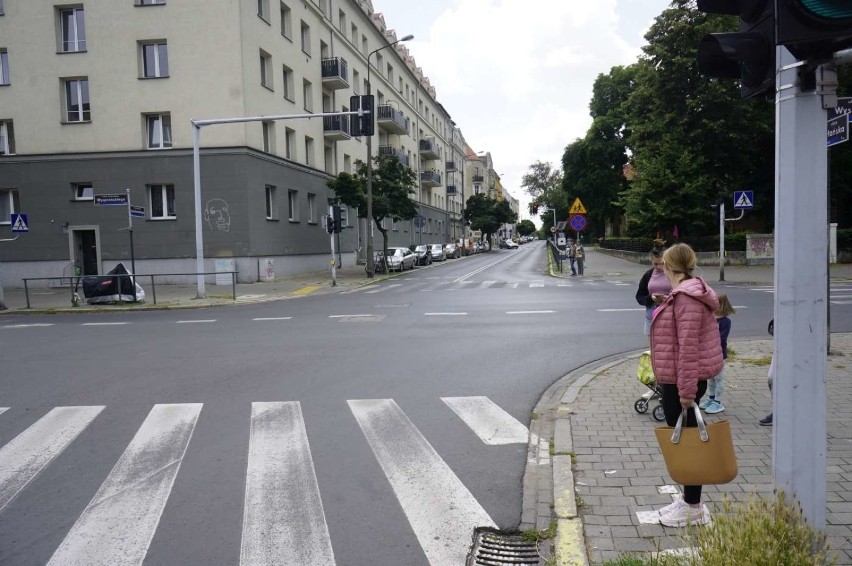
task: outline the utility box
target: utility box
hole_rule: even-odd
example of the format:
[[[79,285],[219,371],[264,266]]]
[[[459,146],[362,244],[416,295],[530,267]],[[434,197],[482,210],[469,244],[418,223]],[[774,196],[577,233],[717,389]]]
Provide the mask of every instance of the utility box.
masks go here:
[[[274,262],[273,258],[258,258],[258,282],[273,282],[275,277],[274,270]]]
[[[230,272],[235,271],[235,258],[217,258],[215,261],[215,284],[218,286],[231,286],[233,283],[233,277]]]

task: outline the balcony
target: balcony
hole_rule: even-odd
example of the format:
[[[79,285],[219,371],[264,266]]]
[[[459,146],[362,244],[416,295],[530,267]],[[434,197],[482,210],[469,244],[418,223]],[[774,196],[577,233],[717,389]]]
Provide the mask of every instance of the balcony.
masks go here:
[[[457,186],[455,185],[447,185],[446,188],[446,195],[448,196],[452,196],[457,194]]]
[[[422,158],[429,160],[437,160],[441,159],[442,153],[441,149],[433,140],[420,140],[419,145],[419,151]]]
[[[421,185],[425,188],[430,188],[437,187],[441,185],[441,175],[436,171],[421,171],[420,176]]]
[[[447,161],[446,164],[446,168],[447,172],[454,172],[457,170],[456,167],[456,163],[453,161]]]
[[[480,183],[484,182],[484,176],[482,175],[474,174],[472,177],[472,182],[476,183]]]
[[[344,59],[339,57],[322,59],[321,63],[322,77],[322,84],[324,88],[338,89],[349,88],[349,84],[348,65]]]
[[[377,112],[377,121],[378,127],[390,133],[399,134],[408,134],[409,130],[409,124],[410,120],[400,111],[389,105],[379,105]]]
[[[407,167],[410,167],[409,158],[407,154],[401,149],[393,146],[379,146],[379,155],[387,155],[395,157],[399,160],[401,164]]]
[[[342,141],[351,139],[349,123],[349,116],[325,116],[323,119],[323,126],[324,138],[329,141]]]

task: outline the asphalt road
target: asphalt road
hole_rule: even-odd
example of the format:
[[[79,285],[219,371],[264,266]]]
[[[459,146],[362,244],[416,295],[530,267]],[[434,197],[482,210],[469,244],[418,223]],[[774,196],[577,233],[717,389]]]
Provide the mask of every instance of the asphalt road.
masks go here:
[[[20,318],[0,329],[0,564],[84,563],[209,564],[262,564],[274,556],[305,564],[459,564],[476,524],[518,525],[527,443],[515,433],[529,425],[532,409],[546,387],[575,367],[608,355],[643,347],[642,310],[633,300],[637,277],[558,279],[547,277],[544,247],[529,245],[449,262],[347,293],[227,308]],[[763,336],[772,311],[772,294],[745,286],[721,286],[739,309],[733,320],[735,336]],[[844,316],[834,316],[835,330],[850,330],[849,306],[842,306]]]

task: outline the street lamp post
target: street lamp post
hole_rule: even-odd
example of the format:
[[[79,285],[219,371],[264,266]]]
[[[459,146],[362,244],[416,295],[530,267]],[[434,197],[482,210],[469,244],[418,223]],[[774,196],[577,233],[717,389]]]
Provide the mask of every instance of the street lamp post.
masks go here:
[[[373,207],[372,184],[372,136],[367,136],[366,144],[367,150],[367,258],[366,258],[368,278],[373,278],[375,269],[374,245],[373,240]],[[368,54],[367,61],[367,90],[366,95],[371,97],[371,83],[370,79],[371,71],[370,59],[373,55],[382,50],[390,47],[397,43],[408,41],[414,38],[413,34],[408,34],[402,38],[372,51]],[[369,119],[375,123],[375,114],[370,114]],[[373,104],[373,112],[376,112],[378,106]]]

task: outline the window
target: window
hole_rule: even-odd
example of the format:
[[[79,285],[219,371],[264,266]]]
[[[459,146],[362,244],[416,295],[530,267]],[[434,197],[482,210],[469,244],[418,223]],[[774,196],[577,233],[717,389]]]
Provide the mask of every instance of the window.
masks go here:
[[[149,199],[149,218],[154,219],[176,219],[175,210],[175,197],[173,185],[158,184],[154,185],[149,185],[148,189]]]
[[[257,0],[257,15],[268,23],[269,21],[269,0]]]
[[[9,69],[8,54],[6,49],[0,49],[0,85],[6,85],[10,84]]]
[[[0,189],[0,225],[11,225],[11,214],[20,210],[19,198],[17,189]]]
[[[266,220],[277,220],[275,195],[276,191],[276,187],[269,185],[265,187]]]
[[[8,155],[15,154],[15,145],[13,123],[11,120],[0,120],[0,155]]]
[[[329,144],[324,147],[324,170],[328,173],[334,175],[335,173],[334,169],[335,165],[333,157],[333,149]]]
[[[292,160],[297,160],[296,151],[296,134],[294,130],[289,128],[285,128],[285,147],[286,153],[285,158]]]
[[[167,149],[172,147],[172,139],[170,113],[164,113],[162,114],[156,114],[146,115],[146,136],[148,149]]]
[[[362,53],[366,56],[369,52],[367,39],[365,35],[362,35],[361,40],[361,47]]]
[[[269,153],[274,153],[275,149],[274,126],[274,121],[264,121],[262,123],[263,151]]]
[[[309,166],[313,166],[314,140],[306,135],[305,140],[305,164]]]
[[[304,109],[309,112],[313,112],[312,86],[311,82],[307,80],[303,80],[303,89]]]
[[[72,52],[81,52],[86,51],[86,41],[84,11],[82,7],[63,9],[59,10],[60,36],[60,51],[65,53]]]
[[[271,55],[261,50],[259,55],[260,71],[261,85],[273,91],[272,64]]]
[[[301,48],[303,52],[309,55],[311,54],[311,47],[310,26],[303,21],[301,23]]]
[[[71,183],[72,196],[72,200],[77,201],[93,201],[93,186],[91,182],[83,182],[79,183]]]
[[[288,217],[289,221],[294,222],[298,222],[298,192],[294,190],[288,190]]]
[[[3,0],[0,0],[0,16],[4,15],[3,2]]]
[[[281,34],[287,38],[292,40],[292,20],[291,11],[289,7],[282,2],[280,5],[280,18]]]
[[[353,70],[353,82],[352,86],[353,90],[353,94],[358,95],[359,93],[359,83],[360,75],[358,71],[357,70]]]
[[[348,173],[352,173],[352,164],[350,155],[346,154],[344,154],[343,164],[343,171]]]
[[[345,12],[341,9],[338,16],[338,27],[341,33],[345,34],[347,30],[346,31],[347,24]]]
[[[169,76],[168,55],[167,44],[164,40],[158,42],[142,43],[140,45],[142,60],[142,77],[147,78],[161,78]]]
[[[317,223],[316,196],[317,195],[309,193],[307,196],[308,198],[308,223]]]
[[[282,69],[282,88],[284,97],[292,102],[295,102],[295,97],[293,81],[293,70],[283,64]]]
[[[72,123],[87,122],[91,121],[89,90],[88,79],[83,78],[79,79],[64,79],[65,101],[65,117],[67,123]]]

